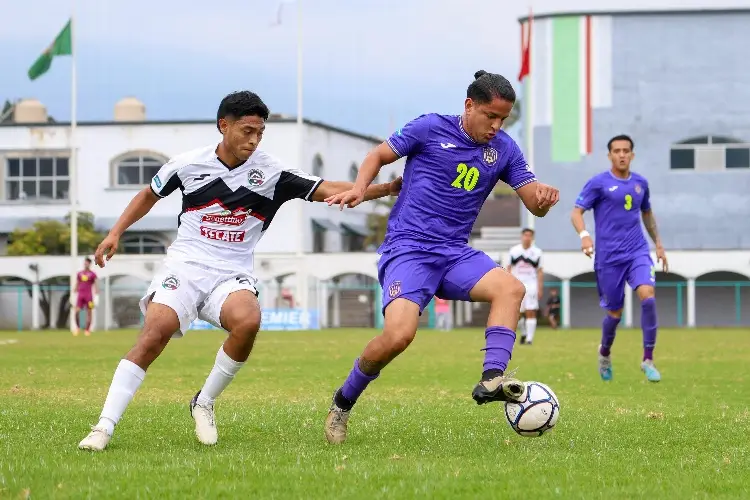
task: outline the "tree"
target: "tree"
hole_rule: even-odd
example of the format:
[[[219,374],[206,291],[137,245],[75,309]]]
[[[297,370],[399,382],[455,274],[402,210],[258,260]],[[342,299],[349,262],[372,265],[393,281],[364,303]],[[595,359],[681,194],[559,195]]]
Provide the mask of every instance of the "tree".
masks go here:
[[[389,215],[396,201],[397,197],[392,196],[375,200],[370,202],[376,204],[376,211],[367,215],[367,225],[370,233],[365,240],[364,244],[366,248],[372,245],[377,247],[382,243],[385,237]]]
[[[39,220],[29,229],[17,229],[11,233],[7,251],[9,256],[62,255],[70,255],[70,215],[67,214],[64,222],[56,220]],[[79,253],[83,255],[93,252],[104,235],[95,230],[93,214],[86,212],[78,212],[78,245]],[[61,276],[40,284],[40,307],[44,316],[43,328],[50,328],[50,295],[54,287],[69,286],[69,278]],[[66,291],[61,300],[57,324],[57,328],[65,328],[70,312],[70,292]],[[28,294],[32,296],[32,287],[28,285]]]
[[[508,129],[520,120],[522,116],[522,104],[519,99],[514,105],[511,112],[510,116],[506,119],[503,125],[503,129]]]

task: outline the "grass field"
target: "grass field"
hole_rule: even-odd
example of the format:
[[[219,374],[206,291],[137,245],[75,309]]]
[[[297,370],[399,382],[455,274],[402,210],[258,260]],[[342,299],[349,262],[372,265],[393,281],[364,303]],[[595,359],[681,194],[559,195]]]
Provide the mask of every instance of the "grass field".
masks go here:
[[[98,455],[75,448],[98,417],[115,365],[136,337],[136,331],[99,332],[89,339],[64,332],[0,332],[0,498],[327,498],[655,498],[750,498],[750,332],[737,330],[661,330],[655,358],[664,378],[660,384],[648,384],[640,371],[640,332],[622,330],[613,350],[614,380],[604,384],[597,375],[595,350],[599,339],[597,331],[539,332],[534,347],[517,346],[512,363],[522,379],[548,382],[561,400],[561,418],[555,430],[540,438],[521,438],[510,431],[497,404],[478,407],[469,396],[481,370],[483,336],[480,330],[461,330],[449,333],[421,332],[409,351],[394,362],[363,396],[351,416],[349,442],[336,448],[326,443],[321,430],[332,392],[342,381],[373,330],[310,332],[262,332],[251,359],[216,405],[220,439],[216,448],[201,447],[195,439],[187,404],[206,377],[223,337],[220,333],[194,332],[170,345],[153,367],[117,429],[109,449]]]

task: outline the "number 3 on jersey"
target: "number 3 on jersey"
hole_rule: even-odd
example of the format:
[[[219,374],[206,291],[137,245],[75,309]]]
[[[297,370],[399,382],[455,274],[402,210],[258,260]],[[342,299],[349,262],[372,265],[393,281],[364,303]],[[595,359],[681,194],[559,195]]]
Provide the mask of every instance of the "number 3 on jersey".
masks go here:
[[[475,167],[469,167],[464,163],[460,163],[456,169],[458,174],[455,180],[451,184],[451,186],[468,191],[472,191],[477,185],[479,176],[479,170]]]
[[[630,194],[626,194],[628,195],[625,195],[625,202],[624,206],[625,210],[631,210],[632,208],[632,203],[633,199],[631,195]]]

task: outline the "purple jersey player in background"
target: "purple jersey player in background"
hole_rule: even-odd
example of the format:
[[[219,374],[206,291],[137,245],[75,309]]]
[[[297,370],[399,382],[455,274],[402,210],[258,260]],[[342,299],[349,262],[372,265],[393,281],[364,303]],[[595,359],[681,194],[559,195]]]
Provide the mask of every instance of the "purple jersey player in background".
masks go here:
[[[485,254],[467,245],[471,229],[484,202],[499,180],[513,187],[529,211],[541,218],[559,200],[559,191],[537,182],[517,145],[500,127],[510,114],[516,98],[512,85],[502,76],[479,71],[468,89],[462,116],[423,115],[408,124],[371,152],[362,163],[354,188],[347,192],[327,199],[330,204],[353,207],[362,202],[364,192],[382,167],[402,157],[407,158],[401,193],[390,214],[385,240],[380,249],[379,279],[383,292],[384,331],[367,345],[340,389],[336,391],[325,426],[326,439],[333,444],[346,440],[347,424],[351,409],[368,384],[377,378],[384,367],[408,347],[416,335],[420,313],[435,296],[450,300],[490,302],[483,374],[472,395],[478,404],[518,399],[526,392],[524,383],[504,375],[513,349],[521,302],[525,293],[524,285]]]
[[[97,294],[96,283],[97,276],[91,269],[91,259],[87,257],[84,262],[84,270],[77,272],[77,279],[75,287],[76,297],[74,304],[75,310],[75,325],[73,329],[73,335],[78,335],[80,327],[80,312],[82,309],[86,310],[87,319],[86,320],[85,335],[90,337],[90,332],[93,314],[93,310],[95,306],[95,295]]]
[[[649,187],[646,178],[630,171],[630,164],[634,157],[633,142],[630,137],[621,134],[608,142],[608,156],[612,164],[612,170],[596,175],[587,182],[578,198],[571,216],[572,222],[581,239],[583,252],[591,258],[594,254],[594,242],[586,230],[583,215],[586,210],[593,210],[597,243],[594,265],[601,307],[608,311],[603,321],[601,345],[599,351],[599,372],[604,381],[612,380],[610,351],[623,310],[626,282],[635,290],[642,304],[642,322],[644,353],[641,367],[649,381],[658,382],[661,377],[653,362],[653,354],[657,332],[657,316],[655,298],[655,268],[641,226],[641,218],[656,247],[657,258],[662,264],[664,272],[668,271],[667,258],[658,233],[655,219],[651,210]]]

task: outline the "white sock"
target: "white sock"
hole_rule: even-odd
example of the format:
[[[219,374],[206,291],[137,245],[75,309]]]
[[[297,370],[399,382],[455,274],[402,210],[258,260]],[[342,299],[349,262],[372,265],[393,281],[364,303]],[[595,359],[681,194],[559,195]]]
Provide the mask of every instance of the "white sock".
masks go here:
[[[244,364],[244,362],[238,362],[230,358],[224,351],[223,346],[217,352],[215,364],[208,377],[197,399],[197,403],[206,406],[212,406],[217,398],[229,384],[233,379],[236,374]]]
[[[523,330],[524,332],[523,336],[525,337],[526,335],[526,318],[522,316],[519,321],[519,325],[518,328],[519,330]]]
[[[124,359],[120,362],[114,374],[110,388],[102,410],[101,416],[97,427],[104,428],[108,434],[112,435],[115,426],[118,422],[138,389],[145,378],[146,372],[140,367],[128,360]]]
[[[537,318],[527,318],[525,324],[526,322],[526,340],[529,342],[533,341],[534,336],[537,324]]]

